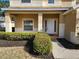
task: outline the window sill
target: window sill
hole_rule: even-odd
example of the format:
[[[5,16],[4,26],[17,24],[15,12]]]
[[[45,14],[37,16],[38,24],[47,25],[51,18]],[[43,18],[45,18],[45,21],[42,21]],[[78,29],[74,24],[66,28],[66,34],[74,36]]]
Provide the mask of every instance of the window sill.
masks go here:
[[[35,32],[33,30],[31,31],[25,31],[25,30],[22,32]]]

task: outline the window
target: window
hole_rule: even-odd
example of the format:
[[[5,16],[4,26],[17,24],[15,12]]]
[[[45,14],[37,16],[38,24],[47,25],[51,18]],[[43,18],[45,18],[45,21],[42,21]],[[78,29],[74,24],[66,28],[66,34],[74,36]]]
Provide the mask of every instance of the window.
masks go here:
[[[25,20],[24,23],[24,31],[32,31],[33,29],[33,21],[31,20]]]
[[[56,19],[54,22],[54,32],[56,32]]]
[[[54,0],[48,0],[48,3],[54,3]]]
[[[47,20],[45,20],[45,32],[47,32]]]
[[[30,3],[32,1],[30,0],[21,0],[23,4],[24,3]]]

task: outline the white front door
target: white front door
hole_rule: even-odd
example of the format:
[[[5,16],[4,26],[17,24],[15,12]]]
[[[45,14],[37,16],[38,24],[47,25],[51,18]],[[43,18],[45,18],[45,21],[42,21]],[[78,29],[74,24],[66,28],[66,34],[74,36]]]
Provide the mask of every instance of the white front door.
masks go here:
[[[46,19],[45,22],[45,32],[47,32],[49,34],[56,34],[56,20],[54,19]]]

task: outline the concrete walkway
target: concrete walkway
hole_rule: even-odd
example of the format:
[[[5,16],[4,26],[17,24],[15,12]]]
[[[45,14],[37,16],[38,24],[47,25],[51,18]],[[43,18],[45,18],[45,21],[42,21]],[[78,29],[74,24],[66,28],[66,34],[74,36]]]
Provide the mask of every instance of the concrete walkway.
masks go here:
[[[52,42],[53,48],[53,50],[52,51],[55,59],[79,59],[79,50],[71,49],[67,49],[62,46],[59,42],[55,41],[56,42]]]

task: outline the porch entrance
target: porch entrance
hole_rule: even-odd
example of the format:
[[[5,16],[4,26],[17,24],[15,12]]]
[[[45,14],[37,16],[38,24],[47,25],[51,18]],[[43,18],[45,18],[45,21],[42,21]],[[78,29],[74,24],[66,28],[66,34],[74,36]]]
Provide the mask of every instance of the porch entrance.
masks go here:
[[[56,23],[57,23],[55,19],[45,19],[45,32],[47,32],[49,34],[56,34],[58,32],[56,31],[57,29],[56,25],[57,27]]]

